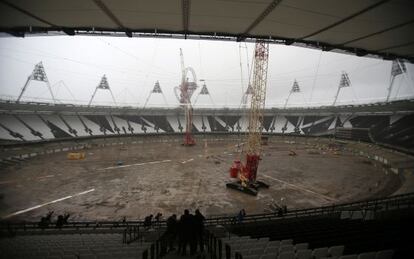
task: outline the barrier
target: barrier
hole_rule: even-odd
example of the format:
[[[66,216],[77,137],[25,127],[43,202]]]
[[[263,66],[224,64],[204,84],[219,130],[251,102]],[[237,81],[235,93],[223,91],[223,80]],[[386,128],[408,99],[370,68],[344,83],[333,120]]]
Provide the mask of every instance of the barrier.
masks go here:
[[[339,214],[343,211],[359,211],[363,210],[368,211],[390,211],[394,209],[407,208],[414,208],[414,191],[413,193],[403,194],[378,199],[374,199],[361,201],[314,208],[292,210],[280,217],[275,213],[254,214],[248,215],[243,219],[243,223],[250,223],[284,219],[311,216],[326,215],[330,214],[335,215]],[[139,229],[144,227],[144,222],[140,220],[138,221],[128,221],[124,222],[116,221],[106,221],[98,222],[94,221],[86,222],[69,222],[61,228],[64,229],[73,229],[77,231],[86,230],[91,228],[96,229],[106,229],[111,230],[118,229],[121,233],[125,233],[124,228],[135,226],[135,237],[139,236]],[[53,227],[47,228],[42,230],[38,226],[38,222],[18,222],[0,221],[0,236],[8,233],[10,229],[15,231],[19,230],[23,230],[23,232],[34,231],[39,234],[47,234],[48,230],[53,231],[61,231]],[[208,218],[204,221],[206,226],[223,225],[230,225],[235,224],[234,217],[224,216],[226,217],[220,217]],[[166,227],[166,221],[159,222],[158,227]],[[131,230],[131,237],[134,237],[134,227]]]

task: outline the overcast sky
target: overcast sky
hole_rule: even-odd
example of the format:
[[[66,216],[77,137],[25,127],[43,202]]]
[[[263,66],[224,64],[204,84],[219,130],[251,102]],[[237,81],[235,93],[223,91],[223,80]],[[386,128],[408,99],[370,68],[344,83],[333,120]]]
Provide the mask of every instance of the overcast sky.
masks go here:
[[[172,89],[180,84],[181,73],[179,48],[183,49],[185,66],[191,66],[195,70],[198,80],[204,79],[212,99],[207,96],[199,96],[195,106],[219,106],[236,107],[240,105],[242,90],[246,88],[249,79],[248,62],[251,63],[254,45],[233,42],[161,39],[73,36],[50,36],[21,38],[8,37],[0,38],[0,94],[2,98],[17,98],[28,77],[37,63],[42,61],[56,98],[63,102],[86,104],[105,73],[118,104],[135,106],[144,104],[157,79],[160,84],[169,106],[179,105]],[[327,105],[332,103],[340,80],[341,72],[346,70],[351,81],[351,87],[341,89],[337,103],[362,103],[385,100],[390,82],[391,62],[372,58],[364,58],[297,47],[277,45],[270,45],[270,53],[266,105],[270,107],[283,105],[296,78],[302,91],[291,95],[288,106]],[[407,74],[400,75],[395,79],[391,99],[414,98],[414,69],[412,64],[407,64]],[[31,82],[22,99],[27,100],[51,101],[51,97],[45,84],[40,82]],[[93,103],[98,104],[112,105],[112,100],[108,91],[98,90]],[[156,106],[165,105],[163,97],[158,94],[152,94],[147,106]],[[194,103],[201,86],[192,97]]]

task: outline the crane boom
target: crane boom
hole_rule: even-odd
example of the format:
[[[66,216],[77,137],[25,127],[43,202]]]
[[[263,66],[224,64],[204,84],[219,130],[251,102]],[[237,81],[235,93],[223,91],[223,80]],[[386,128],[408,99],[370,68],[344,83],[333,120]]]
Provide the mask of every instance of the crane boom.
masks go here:
[[[256,44],[255,54],[254,75],[252,87],[253,87],[253,94],[251,95],[251,99],[249,119],[248,151],[248,153],[260,155],[260,143],[262,131],[263,119],[263,111],[265,106],[267,75],[268,63],[269,47],[268,43],[260,42]]]

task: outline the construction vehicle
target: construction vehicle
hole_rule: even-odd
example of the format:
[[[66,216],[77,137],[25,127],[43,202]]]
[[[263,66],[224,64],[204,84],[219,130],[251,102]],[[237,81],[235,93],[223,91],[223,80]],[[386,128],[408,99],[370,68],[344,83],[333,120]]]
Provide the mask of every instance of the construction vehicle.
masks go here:
[[[248,135],[246,143],[247,148],[245,148],[246,154],[246,162],[242,163],[240,159],[234,161],[230,169],[230,177],[235,178],[239,180],[225,184],[227,187],[252,195],[257,195],[259,188],[267,188],[270,186],[265,183],[257,180],[257,174],[259,163],[261,159],[261,155],[263,120],[263,112],[265,104],[267,76],[269,49],[269,44],[263,41],[259,41],[255,43],[254,62],[254,74],[253,76],[251,100],[249,112],[249,122]]]
[[[85,152],[70,152],[68,153],[67,154],[67,159],[70,160],[81,160],[85,159]]]

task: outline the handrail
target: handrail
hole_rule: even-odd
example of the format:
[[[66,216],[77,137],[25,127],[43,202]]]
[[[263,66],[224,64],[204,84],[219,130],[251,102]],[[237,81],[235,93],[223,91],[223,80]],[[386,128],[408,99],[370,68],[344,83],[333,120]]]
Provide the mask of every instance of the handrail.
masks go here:
[[[403,194],[382,198],[358,201],[331,205],[314,208],[300,209],[291,210],[284,214],[283,217],[279,217],[276,213],[266,213],[247,215],[243,220],[244,223],[261,221],[277,220],[283,218],[296,218],[304,216],[315,216],[322,215],[326,213],[335,213],[343,211],[368,210],[375,210],[384,208],[389,209],[396,206],[397,207],[404,205],[414,206],[414,192],[412,193]],[[114,221],[109,221],[69,222],[61,228],[64,229],[74,229],[78,230],[94,228],[95,229],[109,229],[113,230],[127,228],[128,226],[143,227],[145,222],[137,220],[139,221],[128,221],[124,222]],[[38,222],[24,222],[0,221],[0,231],[7,231],[11,229],[15,230],[22,229],[26,231],[29,230],[34,230],[43,231],[38,226]],[[213,225],[229,225],[234,224],[234,217],[220,217],[208,218],[204,221],[206,226]],[[159,221],[157,226],[166,226],[166,221]],[[51,230],[55,229],[58,231],[62,230],[53,226],[46,229]]]
[[[331,205],[314,208],[300,209],[292,210],[285,214],[284,213],[284,218],[291,216],[297,217],[298,216],[303,216],[313,214],[319,214],[325,212],[336,212],[346,210],[356,210],[371,209],[372,206],[379,206],[382,204],[386,204],[392,201],[410,201],[414,206],[414,193],[408,193],[399,195],[376,199],[345,203],[335,205]],[[280,218],[274,213],[263,213],[261,214],[247,215],[243,220],[243,222],[255,221],[263,219],[272,220]],[[206,219],[206,223],[213,222],[211,223],[222,224],[230,217],[219,217],[215,218]],[[231,222],[227,222],[228,225]]]
[[[137,240],[141,237],[140,235],[140,231],[139,226],[135,226],[136,225],[132,226],[128,226],[124,229],[122,242],[125,244],[129,244]]]

